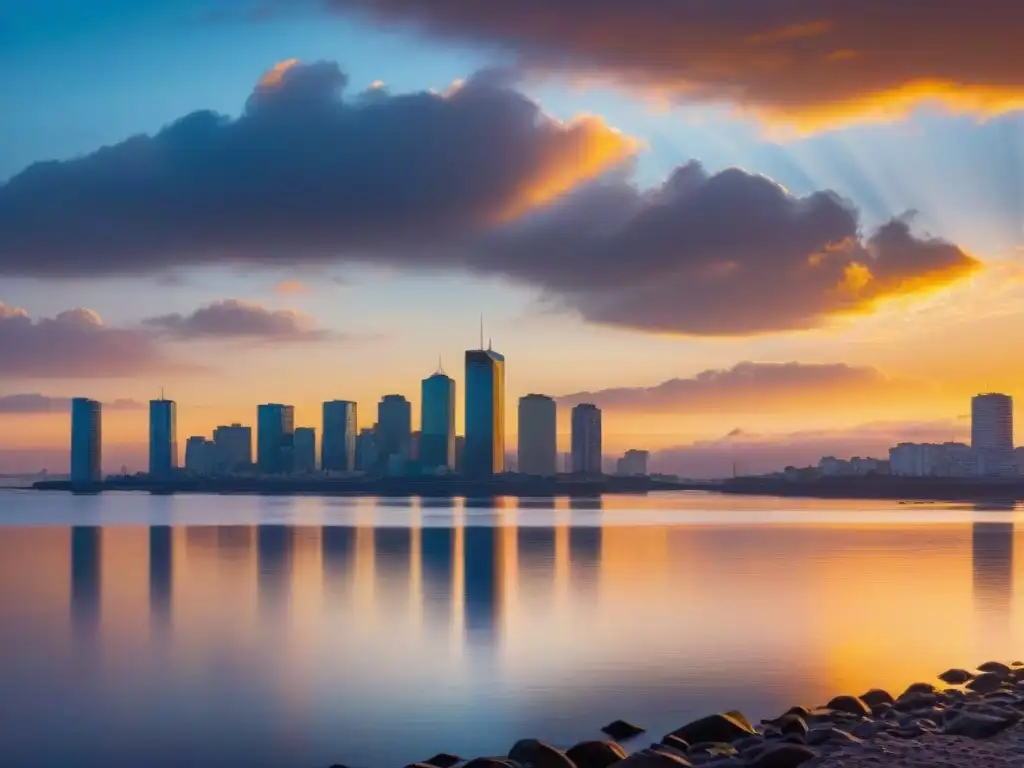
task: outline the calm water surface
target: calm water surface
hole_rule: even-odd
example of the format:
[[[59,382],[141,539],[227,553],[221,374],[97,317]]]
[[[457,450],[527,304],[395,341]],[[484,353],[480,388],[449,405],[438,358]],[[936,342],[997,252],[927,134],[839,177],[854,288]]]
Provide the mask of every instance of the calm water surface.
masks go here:
[[[739,708],[757,717],[876,685],[899,687],[952,666],[1024,656],[1024,614],[1014,566],[1018,512],[1011,508],[740,498],[691,493],[642,498],[432,503],[410,500],[110,495],[89,497],[0,490],[0,764],[15,766],[233,766],[314,768],[322,765],[399,766],[443,750],[467,755],[503,751],[522,735],[567,742],[597,735],[597,727],[620,716],[648,726],[657,735],[709,710]]]

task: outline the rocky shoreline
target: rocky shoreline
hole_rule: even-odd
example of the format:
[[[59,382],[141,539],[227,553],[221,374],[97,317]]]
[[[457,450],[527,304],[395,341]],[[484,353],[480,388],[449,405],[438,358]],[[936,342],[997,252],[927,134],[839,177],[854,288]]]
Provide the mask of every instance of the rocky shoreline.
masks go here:
[[[645,747],[633,746],[646,737],[644,728],[619,720],[602,728],[610,740],[581,742],[565,749],[533,739],[519,740],[505,756],[464,759],[454,755],[440,754],[405,768],[644,768],[906,768],[994,768],[1024,765],[1024,662],[981,664],[976,671],[949,669],[938,677],[948,688],[922,681],[896,696],[877,688],[858,695],[840,695],[815,710],[796,705],[777,717],[754,725],[738,711],[710,715],[684,725]],[[633,751],[629,753],[620,742],[627,743]]]

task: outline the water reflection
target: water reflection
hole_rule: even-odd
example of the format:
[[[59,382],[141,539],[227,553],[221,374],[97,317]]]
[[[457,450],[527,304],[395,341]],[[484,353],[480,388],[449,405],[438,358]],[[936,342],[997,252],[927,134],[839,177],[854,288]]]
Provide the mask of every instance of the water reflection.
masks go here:
[[[102,554],[102,529],[94,526],[76,526],[71,529],[71,551],[70,566],[71,588],[71,614],[73,626],[78,634],[87,637],[93,635],[99,627],[101,598]]]
[[[265,613],[277,613],[287,608],[290,597],[290,580],[293,563],[292,552],[294,537],[294,528],[284,525],[258,525],[256,538],[257,546],[258,593],[261,611]]]
[[[152,526],[149,530],[149,609],[151,624],[157,632],[164,632],[170,628],[172,611],[173,557],[173,529],[169,526]]]

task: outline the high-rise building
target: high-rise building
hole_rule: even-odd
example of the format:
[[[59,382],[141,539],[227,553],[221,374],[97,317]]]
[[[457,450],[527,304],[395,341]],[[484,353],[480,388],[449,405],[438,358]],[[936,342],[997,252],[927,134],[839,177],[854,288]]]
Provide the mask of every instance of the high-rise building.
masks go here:
[[[168,478],[178,466],[178,448],[176,438],[176,402],[162,398],[155,400],[151,400],[149,410],[149,475],[155,478]]]
[[[101,403],[87,398],[76,398],[72,400],[71,419],[71,487],[85,487],[102,481],[102,422]]]
[[[529,394],[520,398],[518,408],[518,471],[523,474],[545,476],[554,476],[557,472],[557,407],[553,398],[539,394]]]
[[[504,407],[505,390],[504,386],[505,358],[491,349],[465,351],[465,444],[463,460],[463,473],[472,476],[487,476],[504,472],[505,432]]]
[[[378,462],[376,444],[376,432],[375,428],[362,428],[356,439],[356,455],[355,466],[358,471],[365,472],[373,472],[377,467]]]
[[[441,468],[455,470],[455,433],[456,387],[454,380],[439,371],[421,382],[421,420],[419,460],[425,469],[434,470]]]
[[[252,463],[252,431],[250,427],[235,423],[228,426],[218,426],[213,433],[216,458],[215,462],[216,470],[220,472],[232,472],[249,469]]]
[[[203,436],[192,436],[187,439],[185,450],[185,470],[190,474],[204,476],[213,474],[216,470],[217,450],[215,442]]]
[[[298,427],[294,431],[293,472],[298,473],[311,473],[316,471],[316,429],[311,427]]]
[[[465,437],[462,435],[456,435],[455,439],[454,458],[454,468],[456,473],[463,473],[464,469],[465,441]]]
[[[385,395],[378,405],[378,420],[376,428],[376,448],[378,464],[382,468],[394,468],[399,461],[408,461],[411,456],[411,405],[403,395]]]
[[[1014,446],[1013,435],[1013,405],[1011,396],[1003,394],[989,393],[976,395],[972,400],[972,448],[977,450],[1000,451],[1012,451]]]
[[[257,465],[260,472],[266,474],[287,474],[292,471],[294,442],[294,407],[289,405],[275,404],[258,405],[257,440]]]
[[[601,410],[592,404],[579,404],[572,409],[571,424],[572,470],[575,474],[598,475],[602,474],[602,429]]]
[[[644,476],[648,474],[648,466],[649,452],[644,450],[629,449],[621,458],[617,460],[616,469],[616,474],[622,476]]]
[[[323,403],[321,443],[321,469],[325,471],[344,472],[352,472],[356,467],[357,403],[350,401],[336,400]]]

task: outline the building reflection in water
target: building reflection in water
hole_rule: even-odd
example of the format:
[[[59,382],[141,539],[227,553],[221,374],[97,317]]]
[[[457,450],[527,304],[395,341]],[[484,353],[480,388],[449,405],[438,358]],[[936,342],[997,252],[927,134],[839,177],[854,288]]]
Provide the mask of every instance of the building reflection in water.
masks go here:
[[[291,526],[278,525],[260,525],[257,529],[258,600],[261,611],[286,609],[290,598],[290,585],[293,562],[293,542],[294,534]]]
[[[464,626],[467,640],[471,644],[489,645],[496,640],[500,614],[501,564],[498,543],[499,529],[489,526],[466,526],[463,531]]]
[[[75,631],[87,635],[94,634],[99,625],[100,615],[102,560],[102,528],[94,526],[73,526],[71,530],[71,590],[71,618]]]
[[[407,527],[376,527],[373,532],[374,567],[379,579],[385,587],[385,594],[392,599],[408,599],[410,586],[412,547],[412,530]]]
[[[570,498],[569,506],[573,513],[569,534],[570,576],[572,588],[591,587],[596,584],[599,572],[602,544],[602,530],[599,516],[586,513],[603,510],[603,499],[599,497],[593,498]]]
[[[972,527],[972,565],[973,587],[976,608],[984,612],[998,615],[1001,621],[1009,621],[1013,579],[1014,522],[973,522]],[[975,505],[976,512],[1012,511],[1015,506],[1013,502],[1002,504],[987,503]]]
[[[324,582],[332,591],[336,591],[344,586],[353,576],[356,542],[356,529],[349,526],[324,526],[321,530],[322,561]]]
[[[170,526],[163,525],[149,527],[149,609],[151,626],[159,630],[166,630],[170,628],[172,613],[173,553],[173,530]]]
[[[424,616],[434,628],[447,630],[452,621],[453,587],[455,576],[455,529],[446,527],[423,527],[420,533],[420,565]]]

